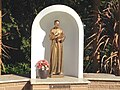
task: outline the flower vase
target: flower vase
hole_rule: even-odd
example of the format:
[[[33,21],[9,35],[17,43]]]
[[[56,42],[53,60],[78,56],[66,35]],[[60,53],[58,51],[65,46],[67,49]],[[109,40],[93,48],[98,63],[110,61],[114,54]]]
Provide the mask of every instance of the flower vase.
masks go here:
[[[44,79],[46,79],[48,76],[48,70],[46,70],[38,69],[38,74],[39,78]]]

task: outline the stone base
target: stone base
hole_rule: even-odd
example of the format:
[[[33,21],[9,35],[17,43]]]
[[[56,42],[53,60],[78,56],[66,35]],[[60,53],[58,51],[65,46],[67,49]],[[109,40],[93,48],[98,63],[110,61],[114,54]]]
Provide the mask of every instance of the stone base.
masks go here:
[[[76,85],[77,84],[70,85],[72,84],[60,84],[56,85],[58,84],[55,84],[51,85],[53,84],[47,85],[38,85],[34,84],[33,86],[32,84],[32,90],[88,90],[88,84],[82,84]]]
[[[63,78],[65,76],[63,75],[51,75],[50,78]]]
[[[77,78],[73,77],[65,76],[62,78],[55,78],[39,79],[31,79],[19,76],[13,75],[1,75],[0,78],[0,90],[120,90],[120,76],[117,76],[109,74],[102,74],[88,73],[84,73],[84,77],[83,79],[81,78]]]
[[[95,73],[84,73],[84,78],[90,81],[91,83],[88,84],[88,90],[120,90],[120,76],[116,76],[111,74]]]
[[[80,78],[82,79],[74,77],[65,76],[62,78],[55,78],[57,77],[53,78],[41,79],[32,79],[31,82],[32,90],[88,90],[88,85],[90,82],[88,80],[84,79]]]
[[[31,88],[30,79],[28,78],[15,75],[11,75],[13,74],[9,75],[0,75],[0,90],[31,90]]]

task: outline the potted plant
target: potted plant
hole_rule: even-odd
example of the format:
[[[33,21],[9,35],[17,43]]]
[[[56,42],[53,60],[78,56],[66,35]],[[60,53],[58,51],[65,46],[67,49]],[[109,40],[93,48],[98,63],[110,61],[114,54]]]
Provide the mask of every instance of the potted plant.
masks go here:
[[[39,60],[36,65],[36,67],[38,71],[38,77],[42,79],[44,79],[48,77],[49,69],[49,64],[47,60]]]

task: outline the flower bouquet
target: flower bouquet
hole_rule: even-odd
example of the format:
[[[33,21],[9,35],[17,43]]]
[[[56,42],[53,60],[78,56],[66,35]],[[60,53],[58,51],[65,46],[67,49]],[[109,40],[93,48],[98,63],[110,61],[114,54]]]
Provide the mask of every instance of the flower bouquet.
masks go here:
[[[49,69],[49,64],[47,60],[41,60],[37,62],[36,67],[38,71],[38,77],[42,79],[44,79],[48,77]]]

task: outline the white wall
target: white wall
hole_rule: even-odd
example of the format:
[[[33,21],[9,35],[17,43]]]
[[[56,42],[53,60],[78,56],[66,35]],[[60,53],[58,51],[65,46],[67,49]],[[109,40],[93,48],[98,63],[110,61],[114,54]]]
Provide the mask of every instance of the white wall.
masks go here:
[[[31,78],[36,78],[36,71],[35,64],[36,64],[38,60],[45,59],[47,59],[49,62],[50,54],[50,45],[49,34],[50,30],[53,26],[54,20],[59,19],[61,23],[60,22],[60,26],[63,30],[66,36],[66,38],[64,44],[63,64],[64,68],[64,74],[66,75],[75,76],[81,78],[83,78],[83,36],[83,26],[79,16],[77,14],[74,10],[69,7],[62,5],[54,5],[46,8],[37,15],[33,23],[32,28],[31,51]]]

